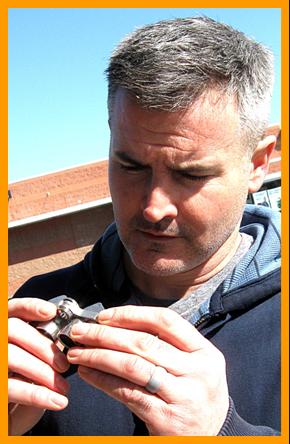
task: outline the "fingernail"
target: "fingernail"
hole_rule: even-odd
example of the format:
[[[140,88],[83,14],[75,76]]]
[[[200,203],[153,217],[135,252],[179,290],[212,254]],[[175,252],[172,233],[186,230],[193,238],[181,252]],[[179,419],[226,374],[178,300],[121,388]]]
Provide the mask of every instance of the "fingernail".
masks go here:
[[[70,348],[67,354],[67,356],[68,360],[72,360],[78,358],[81,352],[80,351],[80,350],[73,348],[71,350]]]
[[[42,305],[39,307],[38,308],[38,313],[42,316],[46,316],[44,317],[50,316],[54,316],[56,312],[56,308],[55,306],[51,304],[46,304],[48,305]]]
[[[78,322],[72,326],[70,334],[72,336],[77,336],[85,334],[89,331],[89,325],[86,323],[82,322]]]
[[[69,364],[65,355],[61,354],[57,354],[55,357],[55,365],[60,372],[62,372],[68,369],[69,365]]]
[[[113,316],[114,312],[114,308],[110,308],[108,309],[100,311],[97,317],[97,321],[100,322],[105,323],[105,322],[110,320]]]
[[[56,407],[65,408],[68,404],[68,399],[66,397],[59,395],[52,395],[50,398],[51,403]]]

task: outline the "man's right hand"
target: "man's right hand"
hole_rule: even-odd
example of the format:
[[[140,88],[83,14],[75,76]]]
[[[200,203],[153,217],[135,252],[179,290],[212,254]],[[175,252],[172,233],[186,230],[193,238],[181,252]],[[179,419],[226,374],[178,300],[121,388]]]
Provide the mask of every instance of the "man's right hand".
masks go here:
[[[34,298],[9,299],[8,308],[9,319],[8,328],[9,347],[8,352],[8,385],[9,435],[22,435],[32,428],[40,419],[46,409],[55,410],[62,410],[68,405],[67,395],[69,387],[67,381],[59,374],[69,369],[69,364],[65,356],[52,341],[43,335],[28,322],[35,321],[48,321],[56,315],[56,306],[50,302]]]

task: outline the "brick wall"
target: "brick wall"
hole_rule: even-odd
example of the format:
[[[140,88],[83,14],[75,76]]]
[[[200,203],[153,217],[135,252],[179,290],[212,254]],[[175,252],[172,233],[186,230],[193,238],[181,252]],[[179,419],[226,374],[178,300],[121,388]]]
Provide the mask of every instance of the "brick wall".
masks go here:
[[[109,190],[107,172],[108,160],[92,163],[29,179],[12,183],[8,186],[12,197],[9,199],[8,218],[9,222],[70,207],[108,197],[110,195]]]
[[[9,229],[9,259],[8,282],[9,298],[13,295],[16,289],[30,277],[36,275],[51,271],[74,264],[81,260],[99,237],[105,228],[113,220],[112,205],[108,204],[99,207],[87,209],[80,212],[18,227]]]

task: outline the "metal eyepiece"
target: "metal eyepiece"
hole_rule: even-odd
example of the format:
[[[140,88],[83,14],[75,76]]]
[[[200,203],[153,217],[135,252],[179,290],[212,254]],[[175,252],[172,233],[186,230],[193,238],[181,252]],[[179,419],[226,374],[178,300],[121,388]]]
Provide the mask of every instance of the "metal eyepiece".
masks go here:
[[[70,331],[73,324],[80,321],[93,323],[97,322],[97,314],[104,308],[101,303],[97,303],[82,309],[75,300],[66,296],[60,296],[49,300],[57,306],[57,313],[54,319],[50,321],[37,323],[36,328],[43,334],[54,342],[59,341],[67,348],[71,347],[75,344],[70,337]]]
[[[81,311],[80,307],[74,299],[68,298],[67,297],[61,301],[58,306],[57,311],[57,316],[58,316],[64,321],[68,321],[71,319]]]

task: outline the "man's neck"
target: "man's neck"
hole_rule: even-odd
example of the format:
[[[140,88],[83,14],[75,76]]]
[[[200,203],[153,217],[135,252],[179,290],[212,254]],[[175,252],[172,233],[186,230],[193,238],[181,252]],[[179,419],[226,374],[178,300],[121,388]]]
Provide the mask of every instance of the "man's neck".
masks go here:
[[[146,295],[158,299],[171,299],[176,300],[177,298],[181,299],[198,287],[206,282],[223,269],[230,261],[236,252],[240,243],[241,237],[240,232],[233,234],[221,248],[211,256],[208,260],[196,267],[187,271],[167,276],[160,276],[150,275],[136,268],[132,262],[128,254],[124,254],[124,263],[126,271],[133,284]]]

